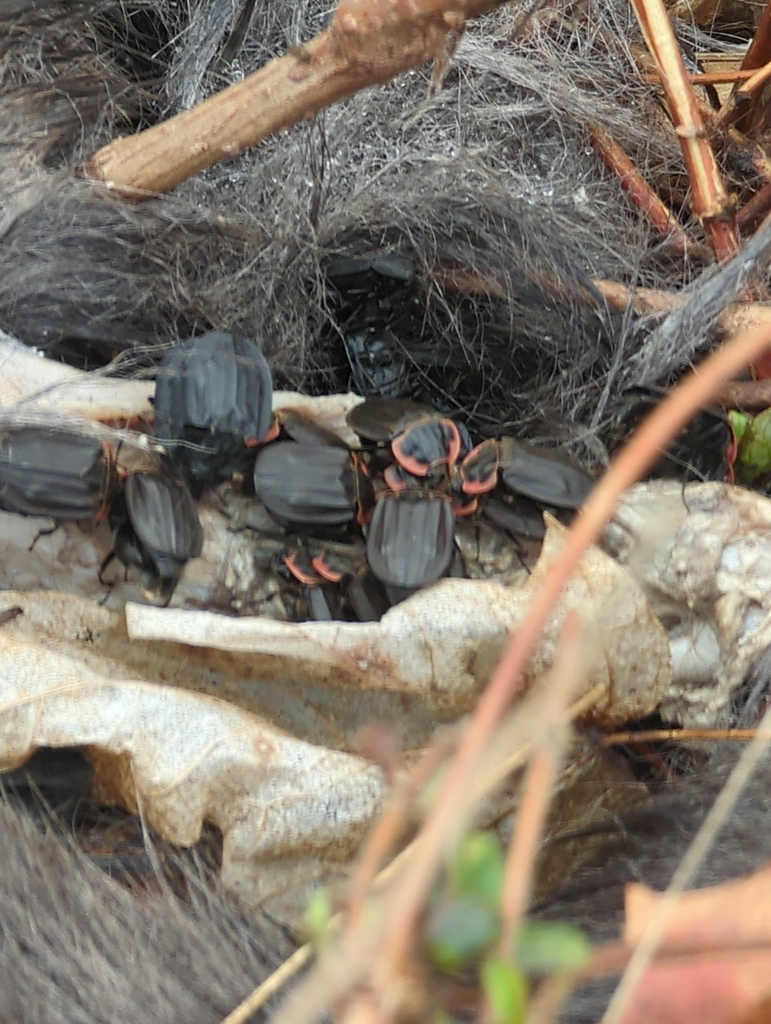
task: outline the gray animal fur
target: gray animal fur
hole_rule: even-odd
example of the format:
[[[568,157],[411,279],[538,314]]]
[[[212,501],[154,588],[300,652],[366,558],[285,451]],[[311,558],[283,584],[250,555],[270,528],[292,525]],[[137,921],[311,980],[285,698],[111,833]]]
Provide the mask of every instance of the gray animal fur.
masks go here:
[[[462,41],[438,95],[428,95],[430,68],[411,72],[383,88],[370,89],[179,187],[173,196],[129,207],[71,172],[108,139],[168,116],[238,79],[325,27],[332,5],[315,0],[287,0],[251,6],[247,0],[115,4],[105,0],[63,5],[3,0],[0,17],[0,327],[32,344],[54,349],[67,337],[98,345],[105,358],[129,351],[136,364],[152,365],[157,347],[208,329],[236,328],[261,341],[280,382],[318,392],[346,386],[320,340],[333,327],[323,280],[323,261],[332,253],[360,254],[393,247],[415,261],[418,271],[416,332],[400,338],[418,376],[440,366],[450,400],[455,382],[475,375],[478,400],[468,413],[492,433],[506,422],[532,437],[568,441],[592,461],[604,457],[598,439],[602,409],[621,386],[659,378],[687,365],[692,349],[679,355],[659,342],[646,351],[648,326],[634,332],[607,309],[590,285],[593,278],[679,288],[698,276],[698,266],[676,269],[589,144],[588,125],[599,124],[623,145],[653,184],[683,170],[675,135],[664,125],[652,91],[640,82],[628,42],[638,35],[626,3],[594,0],[568,21],[556,13],[533,23],[525,36],[511,41],[526,8],[513,3],[473,25]],[[468,298],[438,286],[434,274],[440,261],[450,261],[496,282],[499,295]],[[700,323],[691,316],[689,337],[705,339],[716,310],[733,296],[726,291]],[[634,355],[640,373],[618,375],[618,368]],[[545,274],[559,285],[560,296],[543,284]]]
[[[196,888],[192,905],[183,904],[168,891],[136,897],[106,876],[70,845],[50,832],[44,833],[31,818],[4,802],[0,807],[0,1022],[14,1024],[210,1024],[219,1022],[293,951],[285,932],[264,918],[250,927],[236,912],[203,887]]]

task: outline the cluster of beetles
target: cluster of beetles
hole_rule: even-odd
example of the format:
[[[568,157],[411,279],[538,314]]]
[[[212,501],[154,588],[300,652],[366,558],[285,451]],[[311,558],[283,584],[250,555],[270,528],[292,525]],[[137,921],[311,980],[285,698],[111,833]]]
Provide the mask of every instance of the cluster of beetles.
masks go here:
[[[156,468],[119,472],[112,447],[96,437],[28,425],[0,431],[0,506],[7,511],[50,518],[55,523],[109,517],[113,533],[113,556],[139,571],[143,586],[168,600],[187,561],[200,555],[204,538],[195,500],[206,490],[236,477],[246,494],[255,494],[275,522],[282,568],[308,588],[347,581],[357,617],[370,618],[381,613],[371,608],[373,586],[400,596],[445,575],[453,557],[455,517],[483,514],[514,535],[542,529],[538,506],[572,510],[583,504],[594,479],[562,456],[506,437],[474,443],[465,427],[431,408],[405,399],[371,398],[351,410],[346,420],[360,440],[360,449],[350,449],[339,437],[294,412],[273,413],[271,372],[260,348],[251,340],[224,332],[212,332],[166,351],[158,372],[155,397],[155,432],[164,452]]]

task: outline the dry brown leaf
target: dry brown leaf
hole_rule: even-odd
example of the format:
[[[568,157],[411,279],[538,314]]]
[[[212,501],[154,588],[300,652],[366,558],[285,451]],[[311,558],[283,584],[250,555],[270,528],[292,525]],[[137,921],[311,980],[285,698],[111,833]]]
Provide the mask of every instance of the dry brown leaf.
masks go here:
[[[510,631],[521,621],[533,592],[562,545],[564,528],[550,520],[541,558],[525,586],[517,590],[494,581],[442,580],[389,610],[379,623],[283,623],[260,618],[240,618],[131,604],[126,607],[128,631],[133,639],[162,640],[243,653],[257,653],[296,662],[303,677],[328,686],[361,689],[380,688],[425,696],[439,708],[460,713],[471,707],[497,661]],[[531,679],[550,668],[564,616],[571,607],[579,611],[587,634],[585,688],[603,683],[606,696],[594,716],[608,722],[622,722],[649,713],[670,685],[669,655],[666,635],[637,587],[619,566],[596,548],[585,555],[547,629],[531,667]]]
[[[187,845],[197,841],[204,821],[212,822],[224,832],[222,881],[252,905],[260,903],[284,920],[298,922],[313,884],[330,883],[345,870],[380,807],[385,786],[380,770],[359,758],[295,739],[238,707],[215,698],[151,682],[102,674],[56,644],[43,645],[4,627],[0,632],[0,763],[5,770],[19,765],[40,746],[83,746],[97,753],[96,793],[131,810],[141,810],[152,827],[172,842]]]
[[[654,964],[645,974],[623,1018],[625,1024],[648,1024],[651,1020],[661,1024],[739,1024],[755,1006],[771,997],[771,951],[742,949],[734,952],[710,952]],[[666,931],[666,942],[710,945],[724,942],[770,944],[771,940],[771,869],[766,868],[749,877],[717,886],[685,893],[678,898],[677,908]],[[639,941],[664,896],[636,883],[626,888],[625,943],[632,945]]]

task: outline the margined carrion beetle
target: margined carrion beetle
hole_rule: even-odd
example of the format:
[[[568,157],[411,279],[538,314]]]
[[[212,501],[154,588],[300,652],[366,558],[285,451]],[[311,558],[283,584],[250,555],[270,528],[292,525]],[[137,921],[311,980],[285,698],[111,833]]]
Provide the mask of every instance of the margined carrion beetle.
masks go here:
[[[263,442],[272,424],[272,380],[269,367],[259,346],[249,339],[218,330],[171,348],[165,353],[158,371],[155,396],[155,428],[157,437],[167,443],[167,455],[172,466],[188,480],[196,490],[219,482],[246,468],[251,458],[246,442]]]
[[[112,517],[115,530],[114,553],[127,567],[138,568],[143,589],[169,599],[187,561],[200,555],[203,544],[203,533],[195,503],[186,484],[162,472],[137,472],[126,477],[121,505]]]
[[[100,440],[86,435],[44,427],[30,426],[9,428],[0,431],[0,507],[23,515],[47,517],[59,522],[97,517],[106,510],[115,482],[111,457]]]

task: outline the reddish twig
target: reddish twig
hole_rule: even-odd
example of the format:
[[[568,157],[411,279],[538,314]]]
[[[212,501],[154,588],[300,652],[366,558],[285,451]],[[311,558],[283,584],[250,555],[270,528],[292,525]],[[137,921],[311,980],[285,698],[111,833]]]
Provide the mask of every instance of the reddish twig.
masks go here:
[[[743,82],[751,78],[755,74],[753,70],[729,70],[686,74],[689,82],[693,85],[700,86],[719,84],[729,84],[735,82]],[[660,75],[655,72],[641,74],[641,79],[647,83],[654,84],[660,84]]]
[[[598,279],[592,283],[612,307],[624,312],[630,305],[639,315],[669,312],[675,309],[683,300],[679,293],[647,288],[632,289],[618,282]],[[771,327],[771,305],[755,302],[731,303],[718,321],[719,329],[727,336],[766,325]],[[733,387],[733,383],[727,383],[726,387]]]
[[[716,400],[726,408],[748,411],[761,411],[771,406],[771,380],[765,379],[763,380],[739,381],[728,381],[721,387],[716,396]],[[769,316],[771,319],[771,308],[769,308]]]
[[[761,720],[757,735],[743,751],[674,873],[666,890],[646,924],[603,1018],[604,1024],[617,1024],[625,1019],[630,1000],[637,989],[656,951],[665,939],[666,930],[675,912],[680,895],[692,881],[703,864],[721,829],[729,818],[743,789],[747,784],[768,747],[767,735],[771,724],[771,707]]]
[[[589,125],[589,133],[593,144],[600,153],[606,166],[617,176],[622,187],[641,210],[659,233],[678,254],[685,255],[692,244],[671,211],[653,191],[641,175],[632,161],[622,148],[604,129],[597,125]]]
[[[447,729],[439,740],[431,745],[408,774],[397,783],[361,852],[352,877],[347,913],[347,932],[358,927],[364,900],[380,868],[402,832],[408,811],[431,777],[456,746],[458,737],[455,730]]]
[[[765,216],[771,208],[771,183],[765,183],[737,213],[737,227],[745,234],[751,231]]]
[[[722,261],[735,255],[739,249],[739,239],[735,224],[731,202],[722,180],[715,156],[705,129],[701,114],[686,72],[678,44],[663,0],[633,0],[634,9],[649,48],[656,61],[664,90],[669,103],[692,187],[694,213],[703,223],[712,243],[717,258]]]
[[[752,73],[751,77],[746,80],[740,85],[736,91],[736,95],[741,98],[744,102],[748,102],[754,93],[761,89],[768,81],[771,77],[771,60]]]
[[[715,120],[715,128],[723,128],[729,126],[748,113],[763,87],[771,76],[771,63],[767,63],[755,70],[748,69],[749,75],[745,80],[737,84],[720,110]],[[747,74],[746,70],[743,74]]]
[[[752,41],[742,62],[741,71],[754,71],[762,67],[771,61],[771,0],[767,0],[763,13],[757,27]],[[758,92],[751,97],[750,104],[742,107],[734,103],[729,117],[727,113],[725,123],[734,123],[743,132],[748,133],[754,125],[757,118],[761,103],[761,96]]]

